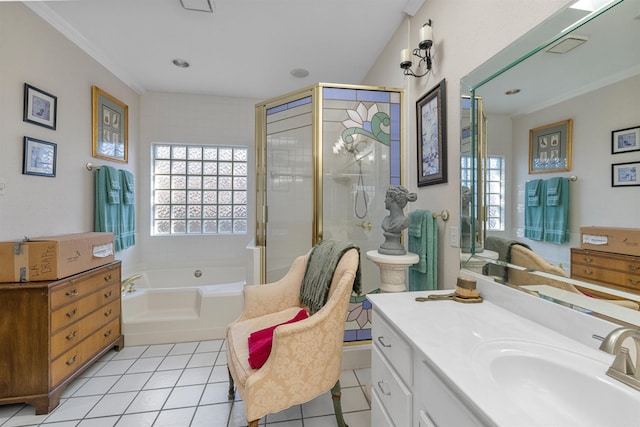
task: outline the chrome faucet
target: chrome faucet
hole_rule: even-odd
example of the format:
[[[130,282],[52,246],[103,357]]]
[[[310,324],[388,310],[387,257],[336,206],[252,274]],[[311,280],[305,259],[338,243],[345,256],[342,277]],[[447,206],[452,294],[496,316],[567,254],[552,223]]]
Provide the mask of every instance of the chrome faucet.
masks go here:
[[[127,292],[131,293],[135,291],[135,281],[141,278],[143,276],[140,274],[136,274],[126,279],[121,282],[121,293],[123,293]]]
[[[640,329],[621,327],[610,332],[604,339],[599,348],[604,351],[615,356],[614,361],[607,371],[607,375],[635,389],[640,391]],[[632,361],[628,349],[621,345],[627,338],[632,338],[635,345],[636,355],[636,360],[635,365]]]

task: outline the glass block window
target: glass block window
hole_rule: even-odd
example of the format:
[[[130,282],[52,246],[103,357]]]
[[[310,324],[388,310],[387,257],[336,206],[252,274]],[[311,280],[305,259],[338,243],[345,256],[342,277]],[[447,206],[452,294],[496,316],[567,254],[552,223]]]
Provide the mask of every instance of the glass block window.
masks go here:
[[[244,146],[225,147],[227,146],[164,144],[152,144],[152,226],[151,235],[247,234],[247,212],[248,192],[247,183],[248,163],[248,148]]]
[[[496,231],[505,231],[505,158],[501,156],[489,156],[487,160],[486,183],[487,209],[487,230]],[[472,189],[472,159],[468,156],[461,156],[461,185]]]

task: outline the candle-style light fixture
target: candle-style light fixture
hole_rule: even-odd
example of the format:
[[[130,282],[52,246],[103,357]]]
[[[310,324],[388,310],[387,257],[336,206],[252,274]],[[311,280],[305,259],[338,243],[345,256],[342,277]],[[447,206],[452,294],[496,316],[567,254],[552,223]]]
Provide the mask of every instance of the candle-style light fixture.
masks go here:
[[[420,28],[418,48],[412,50],[408,49],[403,49],[401,53],[401,61],[400,66],[404,71],[404,75],[409,75],[415,77],[424,77],[432,68],[431,48],[433,44],[433,40],[432,21],[430,20]],[[425,73],[417,74],[410,68],[413,65],[412,56],[419,57],[418,70],[424,62],[426,69]]]

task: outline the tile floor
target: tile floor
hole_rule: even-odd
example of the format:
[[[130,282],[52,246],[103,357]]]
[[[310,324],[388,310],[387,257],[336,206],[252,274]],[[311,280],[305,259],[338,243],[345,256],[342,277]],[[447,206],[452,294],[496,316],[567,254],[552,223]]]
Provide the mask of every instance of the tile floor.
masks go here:
[[[238,395],[234,403],[227,400],[228,378],[223,339],[197,342],[126,347],[120,352],[111,351],[88,369],[66,389],[57,408],[48,415],[36,415],[32,406],[20,404],[0,406],[0,427],[44,426],[49,427],[143,427],[147,426],[164,427],[233,427],[246,426],[243,404]],[[263,418],[259,425],[278,427],[336,427],[330,393],[327,392],[312,401]],[[346,422],[352,427],[370,426],[370,406],[365,393],[365,386],[370,376],[370,368],[352,371],[343,371],[341,377],[343,410]]]

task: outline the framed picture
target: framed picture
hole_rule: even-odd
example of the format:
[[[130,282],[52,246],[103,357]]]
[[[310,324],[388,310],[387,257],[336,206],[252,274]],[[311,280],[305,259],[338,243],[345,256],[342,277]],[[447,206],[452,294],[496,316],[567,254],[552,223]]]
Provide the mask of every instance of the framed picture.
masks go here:
[[[529,174],[538,173],[571,171],[572,122],[572,118],[560,122],[554,123],[529,130]]]
[[[57,97],[50,94],[25,83],[24,88],[24,106],[23,121],[31,123],[55,130],[56,129],[57,107]]]
[[[49,177],[55,177],[56,173],[56,160],[57,144],[28,137],[24,137],[23,174],[44,176]]]
[[[418,170],[417,183],[419,187],[447,182],[447,145],[446,122],[446,83],[444,78],[439,84],[424,95],[417,102],[417,128],[418,142],[417,152]]]
[[[640,186],[640,182],[638,173],[640,170],[640,161],[635,162],[631,162],[615,164],[612,164],[612,187],[635,186]]]
[[[128,106],[112,96],[93,85],[92,90],[92,131],[93,157],[126,163],[128,158]]]
[[[640,126],[636,127],[612,131],[612,154],[624,153],[625,152],[640,151]]]

